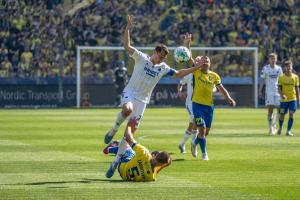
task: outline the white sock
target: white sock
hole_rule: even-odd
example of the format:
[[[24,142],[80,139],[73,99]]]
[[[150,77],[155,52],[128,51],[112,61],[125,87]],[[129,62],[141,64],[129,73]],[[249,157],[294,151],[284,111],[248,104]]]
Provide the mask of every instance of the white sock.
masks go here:
[[[269,113],[267,118],[268,120],[269,129],[271,129],[273,120],[272,115],[269,115]]]
[[[198,134],[198,129],[194,130],[192,132],[193,135],[192,140],[193,141],[197,138]]]
[[[275,112],[273,118],[272,125],[275,126],[276,126],[277,123],[279,119],[279,115],[278,112]]]
[[[181,146],[185,145],[186,142],[189,138],[192,133],[193,132],[191,132],[188,130],[186,130],[182,140],[181,142]]]
[[[126,117],[123,116],[122,112],[119,112],[116,119],[115,123],[113,127],[114,130],[118,130],[122,123],[125,121]]]
[[[128,149],[130,147],[125,138],[124,136],[120,142],[119,142],[117,155],[121,157],[125,152],[127,148]]]

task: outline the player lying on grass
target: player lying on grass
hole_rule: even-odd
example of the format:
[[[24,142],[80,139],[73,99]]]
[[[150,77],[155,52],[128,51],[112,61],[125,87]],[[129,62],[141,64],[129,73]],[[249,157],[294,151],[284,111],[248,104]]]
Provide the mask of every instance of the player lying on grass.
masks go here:
[[[106,134],[104,140],[106,144],[110,143],[114,136],[117,132],[121,124],[127,119],[129,120],[133,118],[137,120],[137,126],[138,126],[142,118],[147,104],[149,103],[152,92],[154,88],[157,84],[160,79],[164,76],[170,76],[176,78],[183,77],[193,72],[199,68],[197,67],[193,67],[186,69],[176,70],[169,67],[164,61],[167,56],[169,52],[167,47],[161,44],[156,47],[151,57],[131,46],[130,41],[130,29],[134,26],[134,21],[133,16],[129,15],[127,25],[125,29],[124,38],[124,47],[126,51],[135,61],[135,63],[132,75],[128,83],[123,92],[121,101],[122,111],[117,114],[117,117],[113,126]]]
[[[137,121],[133,119],[127,124],[129,124],[128,128],[133,130],[126,132],[124,137],[119,144],[117,154],[115,160],[111,164],[106,174],[107,179],[113,176],[117,167],[120,175],[123,180],[130,181],[155,181],[157,174],[164,168],[170,165],[172,161],[170,156],[167,152],[163,151],[150,153],[149,150],[140,144],[139,144],[134,140],[132,132],[134,132],[136,125]]]

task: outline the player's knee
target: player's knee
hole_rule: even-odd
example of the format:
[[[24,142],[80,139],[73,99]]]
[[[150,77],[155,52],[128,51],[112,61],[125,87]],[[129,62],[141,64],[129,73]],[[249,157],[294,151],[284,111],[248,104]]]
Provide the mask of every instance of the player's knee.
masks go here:
[[[138,122],[136,118],[133,118],[129,120],[127,126],[131,128],[131,132],[132,134],[136,131],[138,124]]]
[[[132,112],[132,109],[127,109],[123,110],[123,112],[124,116],[128,117]]]
[[[128,116],[132,113],[133,109],[132,104],[129,104],[124,106],[122,111],[124,116],[128,117],[126,116]]]
[[[204,138],[206,134],[206,127],[200,127],[199,130],[199,134],[201,138]]]

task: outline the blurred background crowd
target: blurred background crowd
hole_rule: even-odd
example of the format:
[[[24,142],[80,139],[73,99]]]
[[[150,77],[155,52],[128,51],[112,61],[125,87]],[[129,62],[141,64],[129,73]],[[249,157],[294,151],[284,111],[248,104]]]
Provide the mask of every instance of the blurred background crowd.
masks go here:
[[[164,43],[169,46],[178,46],[182,44],[181,35],[188,31],[193,34],[193,46],[208,47],[232,46],[247,47],[259,47],[259,64],[261,68],[267,61],[267,55],[271,52],[277,52],[280,62],[284,59],[289,58],[293,60],[295,69],[299,72],[300,62],[300,33],[299,29],[300,19],[300,1],[288,0],[262,0],[258,1],[250,0],[80,0],[0,0],[0,77],[75,77],[76,71],[76,45],[87,46],[122,46],[123,32],[128,12],[136,17],[136,24],[131,34],[133,46],[153,46],[159,43]],[[109,53],[98,51],[83,54],[81,63],[83,73],[87,76],[114,79],[114,70],[117,66],[117,62],[122,56],[120,52]],[[213,58],[212,62],[216,63],[216,70],[222,76],[251,76],[253,60],[235,59],[235,57],[222,56],[218,58]]]

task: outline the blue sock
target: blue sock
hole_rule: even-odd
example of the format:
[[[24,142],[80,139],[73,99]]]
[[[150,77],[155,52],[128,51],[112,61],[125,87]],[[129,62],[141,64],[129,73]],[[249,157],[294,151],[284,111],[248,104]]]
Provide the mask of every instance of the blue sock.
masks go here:
[[[196,137],[196,140],[195,138],[194,142],[196,145],[200,143],[200,138]]]
[[[292,128],[293,124],[293,118],[289,118],[288,123],[287,131],[288,130],[289,132]]]
[[[109,147],[108,150],[109,153],[117,154],[118,150],[118,146],[114,147]]]
[[[203,153],[206,153],[206,138],[201,138],[198,140],[200,140],[199,144],[200,143],[201,152]]]
[[[279,126],[281,130],[283,125],[284,120],[280,120],[279,118]]]

